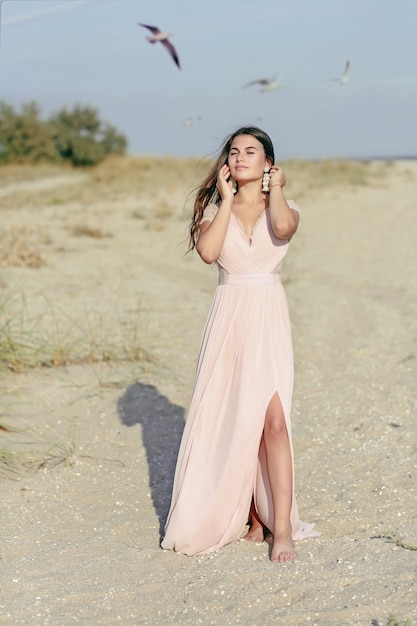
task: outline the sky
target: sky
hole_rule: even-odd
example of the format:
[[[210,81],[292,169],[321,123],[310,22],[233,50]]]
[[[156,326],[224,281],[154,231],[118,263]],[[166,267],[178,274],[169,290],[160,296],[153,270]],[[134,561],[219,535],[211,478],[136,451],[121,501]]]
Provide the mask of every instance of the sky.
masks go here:
[[[224,137],[241,125],[258,125],[273,139],[277,159],[305,158],[417,156],[417,0],[195,0],[0,0],[1,14],[0,71],[0,99],[20,109],[21,103],[36,100],[44,118],[61,109],[79,104],[97,107],[101,117],[127,136],[129,152],[137,155],[206,156],[215,153]],[[151,45],[146,38],[150,33],[137,22],[157,26],[168,33],[181,61],[179,70],[161,43]],[[249,81],[280,76],[282,89],[263,93],[257,85],[244,87]],[[351,64],[348,82],[342,86],[332,79],[341,77],[348,58]],[[189,127],[183,124],[188,117],[198,118]]]

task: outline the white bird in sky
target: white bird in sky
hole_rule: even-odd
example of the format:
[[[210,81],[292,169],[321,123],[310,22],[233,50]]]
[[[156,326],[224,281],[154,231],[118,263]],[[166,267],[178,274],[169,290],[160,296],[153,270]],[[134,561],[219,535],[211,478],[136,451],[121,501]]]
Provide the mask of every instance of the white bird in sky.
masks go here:
[[[165,47],[171,56],[178,68],[181,69],[179,58],[177,52],[175,48],[169,40],[169,37],[173,34],[165,32],[162,32],[158,27],[144,24],[142,22],[137,24],[149,30],[154,34],[146,38],[152,44],[159,42]]]
[[[242,86],[245,88],[257,84],[261,85],[260,92],[264,92],[282,89],[283,88],[282,79],[279,77],[275,77],[271,79],[263,78],[254,80]]]
[[[347,83],[349,78],[350,62],[351,61],[347,60],[342,76],[339,78],[330,79],[330,80],[338,82],[341,87]]]
[[[201,117],[197,116],[191,116],[185,119],[184,118],[183,124],[184,126],[189,127],[193,126],[195,121],[200,121],[201,119]]]

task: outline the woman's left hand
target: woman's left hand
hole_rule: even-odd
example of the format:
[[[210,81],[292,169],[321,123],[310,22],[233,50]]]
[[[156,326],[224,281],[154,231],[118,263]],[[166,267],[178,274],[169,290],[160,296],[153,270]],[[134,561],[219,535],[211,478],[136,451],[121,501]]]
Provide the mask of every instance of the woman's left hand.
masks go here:
[[[270,178],[269,188],[271,189],[274,185],[278,185],[282,187],[284,187],[286,183],[286,176],[283,170],[277,165],[273,165],[270,170],[269,174]]]

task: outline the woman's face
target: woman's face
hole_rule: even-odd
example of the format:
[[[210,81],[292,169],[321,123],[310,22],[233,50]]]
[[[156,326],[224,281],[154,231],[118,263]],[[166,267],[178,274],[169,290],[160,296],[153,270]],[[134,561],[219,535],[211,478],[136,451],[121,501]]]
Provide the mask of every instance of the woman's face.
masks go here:
[[[233,139],[229,152],[228,163],[232,178],[237,181],[248,181],[261,179],[263,175],[265,166],[269,167],[272,165],[266,157],[264,148],[261,142],[251,135],[239,135]]]

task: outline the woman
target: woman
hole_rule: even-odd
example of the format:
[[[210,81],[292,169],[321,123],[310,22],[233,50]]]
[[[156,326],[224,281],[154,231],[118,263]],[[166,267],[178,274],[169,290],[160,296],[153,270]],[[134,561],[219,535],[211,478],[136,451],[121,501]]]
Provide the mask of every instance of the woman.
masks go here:
[[[295,204],[284,197],[285,174],[274,162],[274,150],[269,136],[257,127],[242,127],[225,140],[216,163],[197,193],[190,230],[190,249],[196,248],[203,261],[209,264],[216,262],[219,269],[219,282],[202,338],[193,394],[178,457],[170,511],[168,515],[162,547],[191,555],[211,552],[240,538],[251,509],[251,528],[246,538],[253,541],[263,540],[263,525],[274,535],[270,557],[272,562],[287,562],[296,558],[294,540],[317,535],[312,526],[300,523],[294,493],[294,469],[290,417],[293,377],[293,359],[290,324],[286,299],[280,278],[281,268],[291,239],[298,227],[299,213]]]

